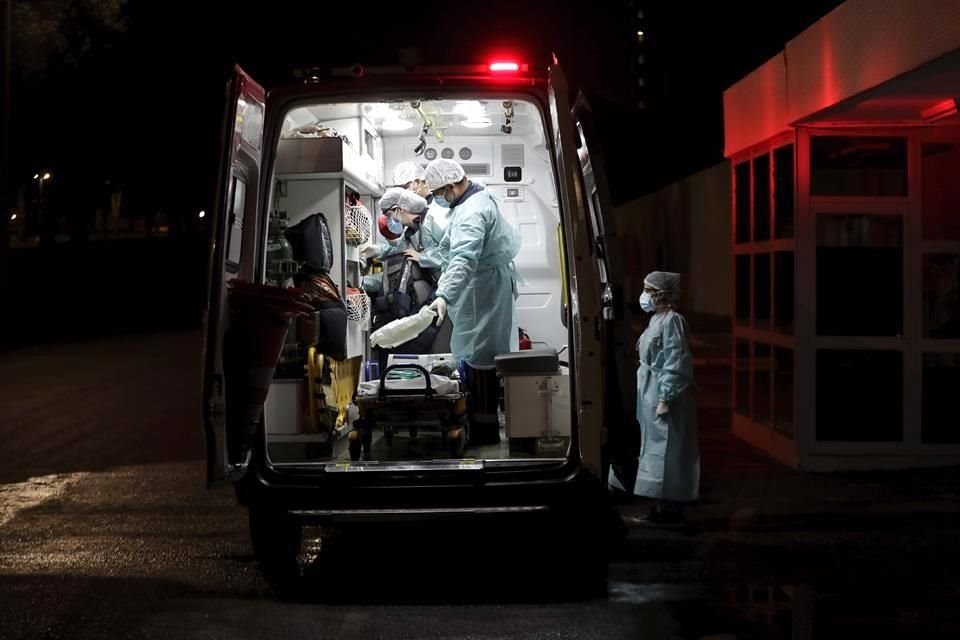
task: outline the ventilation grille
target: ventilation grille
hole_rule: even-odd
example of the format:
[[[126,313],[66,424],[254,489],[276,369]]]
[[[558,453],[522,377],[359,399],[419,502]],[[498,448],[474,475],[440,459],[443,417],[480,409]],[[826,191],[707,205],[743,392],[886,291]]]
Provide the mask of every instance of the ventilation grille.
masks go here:
[[[524,167],[524,146],[521,144],[505,144],[501,146],[502,158],[502,165],[508,167]]]
[[[468,176],[473,175],[479,175],[486,176],[491,175],[491,165],[488,163],[462,163],[462,167],[464,171]]]

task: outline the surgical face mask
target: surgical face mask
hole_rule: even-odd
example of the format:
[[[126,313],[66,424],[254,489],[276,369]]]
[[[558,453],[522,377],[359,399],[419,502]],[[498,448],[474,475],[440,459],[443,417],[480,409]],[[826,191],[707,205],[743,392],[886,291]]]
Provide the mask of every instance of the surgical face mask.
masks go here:
[[[388,216],[387,226],[390,232],[398,236],[402,234],[404,230],[404,226],[397,218],[395,214]]]
[[[451,204],[446,198],[447,189],[446,188],[439,194],[434,191],[434,202],[440,206],[444,208],[450,208]]]
[[[649,293],[643,292],[639,299],[639,303],[642,310],[648,313],[653,313],[656,309],[656,305],[653,300]]]

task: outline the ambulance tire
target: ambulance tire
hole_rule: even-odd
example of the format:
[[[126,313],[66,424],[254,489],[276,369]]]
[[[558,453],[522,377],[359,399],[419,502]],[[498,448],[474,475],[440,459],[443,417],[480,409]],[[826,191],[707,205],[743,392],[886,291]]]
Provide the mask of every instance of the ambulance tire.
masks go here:
[[[302,525],[284,510],[266,505],[261,502],[253,502],[249,508],[249,517],[251,541],[254,559],[257,563],[261,573],[267,582],[282,599],[287,599],[293,591],[300,574],[298,558],[302,539]]]

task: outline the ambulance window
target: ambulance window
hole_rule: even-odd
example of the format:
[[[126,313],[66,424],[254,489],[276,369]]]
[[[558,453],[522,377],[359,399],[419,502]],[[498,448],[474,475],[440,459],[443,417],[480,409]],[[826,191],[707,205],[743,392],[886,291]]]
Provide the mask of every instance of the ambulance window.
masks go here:
[[[229,229],[226,252],[228,264],[239,266],[242,253],[243,223],[244,209],[246,198],[246,182],[234,175],[232,189],[232,203],[228,221]]]

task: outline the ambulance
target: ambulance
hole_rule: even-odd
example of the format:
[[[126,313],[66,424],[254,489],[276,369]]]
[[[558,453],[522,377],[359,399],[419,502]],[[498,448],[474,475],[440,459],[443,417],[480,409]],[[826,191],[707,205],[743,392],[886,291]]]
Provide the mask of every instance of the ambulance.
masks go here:
[[[280,573],[293,567],[304,526],[363,520],[463,517],[472,518],[548,513],[578,542],[588,541],[606,503],[607,443],[632,424],[633,374],[629,319],[619,293],[620,262],[610,200],[588,100],[572,93],[557,58],[541,66],[501,57],[479,65],[354,67],[302,71],[295,83],[266,90],[238,66],[228,84],[218,201],[212,226],[208,299],[205,314],[203,419],[209,483],[233,483],[239,501],[249,509],[253,550],[262,567]],[[435,157],[457,160],[469,178],[494,194],[502,214],[520,233],[516,319],[533,348],[512,354],[509,371],[502,372],[501,442],[465,447],[454,457],[427,434],[396,432],[378,426],[357,456],[355,398],[362,385],[367,384],[372,310],[361,284],[372,268],[363,248],[379,242],[378,199],[392,183],[393,168],[406,160],[426,166]],[[245,439],[226,411],[232,389],[225,377],[224,338],[230,323],[228,296],[231,279],[266,284],[271,226],[281,215],[289,228],[320,212],[330,232],[333,259],[328,273],[348,310],[342,359],[310,353],[336,369],[339,399],[346,405],[329,428],[316,428],[317,399],[323,376],[310,379],[309,364],[274,376],[255,437]]]

